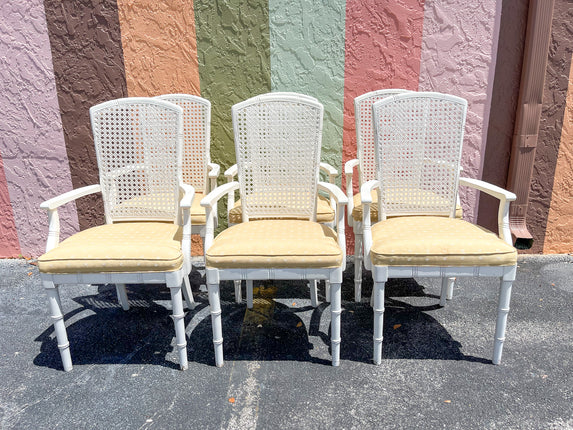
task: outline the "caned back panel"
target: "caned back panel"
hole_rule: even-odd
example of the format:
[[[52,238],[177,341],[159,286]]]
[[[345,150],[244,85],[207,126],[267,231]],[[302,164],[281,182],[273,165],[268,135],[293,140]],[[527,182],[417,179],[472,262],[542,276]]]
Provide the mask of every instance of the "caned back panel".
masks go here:
[[[168,94],[155,97],[179,105],[183,110],[183,150],[182,169],[183,182],[193,186],[197,191],[206,193],[208,191],[207,186],[208,164],[210,160],[210,128],[211,106],[210,102],[203,98],[196,96],[184,94]]]
[[[357,143],[357,157],[359,161],[360,172],[359,183],[361,185],[366,182],[376,178],[376,170],[374,140],[374,132],[372,120],[372,105],[376,102],[385,98],[410,91],[402,89],[384,89],[366,93],[354,99],[355,113],[355,120]]]
[[[317,101],[305,96],[289,95],[275,95],[271,93],[255,97],[233,106],[232,113],[240,189],[244,220],[255,218],[297,218],[314,220],[322,133],[323,106]]]
[[[373,106],[373,117],[375,133],[375,153],[377,165],[377,178],[381,183],[381,216],[427,214],[454,216],[466,114],[467,103],[463,98],[437,93],[405,93],[376,102]]]
[[[182,108],[165,101],[146,98],[124,98],[103,103],[90,108],[90,114],[106,216],[108,222],[131,220],[154,220],[175,221],[178,207],[179,183],[181,179],[182,124]]]

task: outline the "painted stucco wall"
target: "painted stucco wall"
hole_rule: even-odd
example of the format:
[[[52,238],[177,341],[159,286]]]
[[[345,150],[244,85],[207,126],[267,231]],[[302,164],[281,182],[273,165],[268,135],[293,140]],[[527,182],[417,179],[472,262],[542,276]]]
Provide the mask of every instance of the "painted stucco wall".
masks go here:
[[[20,237],[19,244],[23,255],[39,255],[44,251],[48,225],[46,212],[38,207],[42,201],[58,194],[72,189],[72,185],[57,96],[44,8],[41,0],[20,1],[5,0],[0,7],[0,104],[2,113],[0,117],[0,153],[2,157],[6,184],[16,227]],[[75,205],[71,204],[59,210],[63,238],[79,228]],[[5,244],[0,244],[0,256],[9,257],[18,247],[18,241],[12,242],[13,236],[5,224],[11,222],[7,218],[2,220],[2,233],[9,232]],[[2,198],[2,216],[9,216]]]

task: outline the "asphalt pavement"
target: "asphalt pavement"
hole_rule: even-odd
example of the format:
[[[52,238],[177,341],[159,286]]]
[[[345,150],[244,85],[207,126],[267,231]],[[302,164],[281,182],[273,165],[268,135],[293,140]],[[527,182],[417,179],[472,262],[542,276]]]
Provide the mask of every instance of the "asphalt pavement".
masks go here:
[[[452,300],[443,308],[439,307],[439,279],[390,280],[386,288],[386,306],[382,365],[372,365],[372,311],[367,301],[373,285],[368,273],[364,275],[362,304],[353,302],[353,268],[350,262],[343,283],[341,363],[337,369],[330,366],[330,311],[321,285],[318,308],[311,307],[306,282],[256,282],[255,309],[247,311],[245,303],[235,304],[232,283],[221,284],[225,366],[215,368],[207,297],[202,269],[193,273],[191,279],[198,307],[185,315],[188,339],[189,369],[181,372],[178,366],[168,288],[155,286],[127,286],[131,309],[126,312],[118,305],[113,285],[62,286],[61,294],[74,368],[69,374],[63,371],[38,272],[32,260],[0,260],[0,429],[143,429],[374,429],[573,429],[573,256],[521,256],[514,286],[502,362],[498,367],[491,363],[499,281],[494,278],[458,279]]]

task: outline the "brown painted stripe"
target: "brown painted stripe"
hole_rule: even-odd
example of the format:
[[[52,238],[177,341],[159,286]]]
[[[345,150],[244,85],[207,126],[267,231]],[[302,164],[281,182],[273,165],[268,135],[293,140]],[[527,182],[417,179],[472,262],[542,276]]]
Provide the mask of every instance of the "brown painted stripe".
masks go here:
[[[63,127],[73,186],[77,188],[99,182],[97,165],[89,118],[89,108],[98,103],[112,99],[127,96],[118,12],[116,0],[103,0],[99,1],[83,0],[72,1],[44,0],[45,9],[54,67],[54,71]],[[99,195],[84,198],[77,201],[79,224],[82,229],[103,223],[103,206]]]
[[[131,0],[118,0],[118,5],[127,87],[129,96],[153,96],[170,93],[200,94],[200,90],[193,1],[180,0],[165,2],[154,0],[142,0],[135,2]]]
[[[543,253],[573,253],[573,172],[571,168],[573,164],[573,60],[570,66],[566,108],[564,116],[556,168],[554,178],[553,190],[545,234]]]
[[[561,133],[566,103],[566,98],[568,86],[568,79],[571,62],[571,40],[573,40],[573,31],[570,26],[572,11],[571,3],[566,0],[557,0],[555,3],[547,71],[546,75],[539,135],[533,172],[528,210],[526,220],[528,228],[535,240],[529,253],[541,253],[544,245],[552,193],[561,137]]]
[[[20,249],[17,231],[6,179],[4,171],[4,165],[1,155],[0,157],[0,246],[0,258],[10,258],[18,256],[20,253]]]
[[[482,179],[491,183],[505,188],[507,180],[512,140],[513,135],[521,74],[528,9],[528,0],[505,0],[502,5],[496,64],[488,126],[488,131],[483,166]],[[499,201],[484,193],[480,193],[478,216],[477,223],[493,231],[497,231],[498,225],[497,218]]]

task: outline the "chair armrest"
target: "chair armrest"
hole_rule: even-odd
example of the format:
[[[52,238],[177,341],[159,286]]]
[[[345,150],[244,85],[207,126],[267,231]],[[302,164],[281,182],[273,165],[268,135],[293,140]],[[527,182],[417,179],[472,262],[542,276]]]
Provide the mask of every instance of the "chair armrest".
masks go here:
[[[60,224],[58,211],[58,207],[80,198],[97,192],[101,192],[101,186],[96,184],[69,191],[51,199],[45,201],[40,204],[40,208],[47,210],[48,214],[49,227],[46,245],[46,253],[59,245],[60,231]]]
[[[363,208],[362,228],[363,232],[364,260],[365,267],[371,271],[371,266],[370,251],[372,244],[371,221],[370,208],[370,204],[372,204],[372,192],[375,188],[380,187],[380,182],[377,180],[371,180],[362,185],[360,191]],[[381,212],[381,207],[379,207],[379,215]]]
[[[98,183],[93,185],[87,186],[69,191],[53,198],[45,201],[40,204],[40,208],[47,210],[52,210],[56,209],[60,206],[82,197],[98,192],[101,192],[101,187]]]
[[[486,193],[500,200],[498,212],[498,236],[508,244],[513,246],[513,243],[509,226],[509,208],[510,202],[516,200],[516,195],[502,188],[478,179],[459,177],[459,184],[470,187]]]
[[[182,198],[180,200],[180,208],[185,209],[190,209],[195,195],[195,191],[194,187],[188,184],[180,183],[179,185],[181,190],[184,194]]]
[[[348,224],[352,227],[353,223],[352,213],[354,208],[353,197],[353,180],[352,180],[354,169],[359,166],[359,159],[351,159],[345,163],[344,170],[346,181],[346,193],[348,198],[347,211],[347,220]]]
[[[204,244],[205,253],[208,250],[212,243],[214,238],[214,233],[217,217],[217,203],[219,199],[239,188],[239,182],[230,182],[217,187],[201,200],[201,205],[206,209],[206,222]]]
[[[184,262],[186,273],[188,273],[191,269],[191,238],[192,230],[191,215],[190,211],[192,203],[195,197],[195,191],[194,187],[188,184],[180,183],[180,190],[183,191],[183,196],[179,201],[180,210],[178,214],[177,224],[183,226],[183,230],[181,246],[184,257]]]
[[[319,166],[320,170],[324,172],[328,176],[329,180],[329,183],[334,184],[335,182],[336,176],[338,176],[338,170],[329,164],[325,162],[320,162]]]
[[[336,200],[337,204],[347,205],[348,199],[346,195],[342,191],[339,187],[331,183],[328,183],[320,181],[319,180],[318,185],[319,190],[325,191]]]
[[[234,181],[238,173],[238,168],[237,164],[234,164],[225,171],[224,174],[227,180],[227,183]],[[227,204],[227,221],[229,224],[230,216],[230,212],[233,208],[235,204],[235,194],[234,189],[228,193]]]
[[[219,176],[220,172],[220,167],[218,164],[214,163],[207,163],[208,169],[208,177],[211,178],[216,178]]]
[[[337,242],[343,253],[343,262],[342,267],[346,268],[346,239],[345,234],[344,211],[344,207],[348,202],[347,196],[342,191],[339,187],[331,183],[319,182],[318,185],[319,190],[327,192],[336,202],[336,207],[335,216],[336,222]]]
[[[227,179],[228,183],[229,182],[233,181],[233,179],[238,173],[238,168],[237,164],[234,164],[225,171],[224,174]]]

